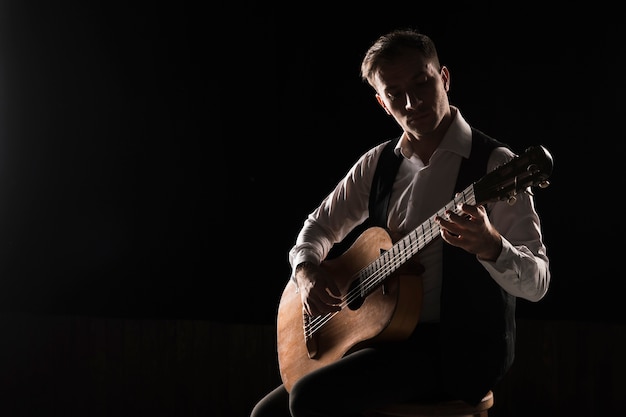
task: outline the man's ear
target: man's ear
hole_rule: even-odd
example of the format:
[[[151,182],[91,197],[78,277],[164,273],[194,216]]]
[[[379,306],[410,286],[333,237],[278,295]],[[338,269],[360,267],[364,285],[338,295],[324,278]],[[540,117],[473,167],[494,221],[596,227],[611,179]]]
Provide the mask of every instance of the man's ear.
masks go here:
[[[446,66],[442,66],[441,71],[442,80],[444,85],[445,91],[449,93],[450,85],[450,74],[449,70]]]
[[[378,93],[376,93],[376,97],[377,101],[379,104],[384,110],[388,115],[392,115],[391,114],[387,108],[381,97]]]

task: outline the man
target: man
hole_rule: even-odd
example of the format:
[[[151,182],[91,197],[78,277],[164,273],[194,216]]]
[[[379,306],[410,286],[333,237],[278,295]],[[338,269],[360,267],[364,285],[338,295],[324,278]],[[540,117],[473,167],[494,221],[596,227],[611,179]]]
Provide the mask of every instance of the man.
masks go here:
[[[362,78],[374,89],[377,102],[400,126],[402,134],[390,143],[399,165],[390,182],[390,192],[376,199],[388,202],[377,209],[370,205],[370,195],[381,187],[374,187],[377,165],[390,163],[384,155],[387,143],[383,142],[362,155],[336,187],[307,218],[288,256],[293,269],[293,292],[297,292],[300,307],[309,318],[328,317],[345,310],[350,289],[325,266],[332,248],[345,239],[362,224],[384,227],[393,240],[410,245],[424,229],[438,234],[405,264],[402,273],[420,275],[420,290],[414,293],[415,305],[419,305],[419,321],[405,338],[368,344],[309,371],[269,393],[253,408],[252,417],[273,416],[356,416],[365,411],[391,402],[459,399],[475,404],[502,379],[512,364],[515,344],[515,298],[520,297],[534,302],[541,300],[548,290],[550,278],[549,263],[532,194],[519,192],[513,205],[503,201],[475,202],[461,198],[455,208],[449,204],[469,184],[517,157],[509,147],[470,126],[458,108],[449,104],[450,70],[440,64],[435,45],[428,36],[412,30],[396,30],[382,36],[366,51],[361,68]]]

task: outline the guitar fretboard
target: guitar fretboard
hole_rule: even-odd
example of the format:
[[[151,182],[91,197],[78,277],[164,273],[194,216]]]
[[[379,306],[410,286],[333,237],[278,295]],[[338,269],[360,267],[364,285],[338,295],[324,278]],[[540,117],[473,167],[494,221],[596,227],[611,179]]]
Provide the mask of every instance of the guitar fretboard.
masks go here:
[[[440,236],[440,228],[434,219],[435,216],[432,216],[392,246],[389,250],[384,252],[381,256],[364,268],[358,273],[358,279],[360,283],[358,287],[359,296],[363,297],[382,284],[385,279],[437,237]],[[473,183],[437,212],[436,215],[441,217],[445,217],[445,212],[449,210],[459,215],[461,203],[476,204],[475,199]]]

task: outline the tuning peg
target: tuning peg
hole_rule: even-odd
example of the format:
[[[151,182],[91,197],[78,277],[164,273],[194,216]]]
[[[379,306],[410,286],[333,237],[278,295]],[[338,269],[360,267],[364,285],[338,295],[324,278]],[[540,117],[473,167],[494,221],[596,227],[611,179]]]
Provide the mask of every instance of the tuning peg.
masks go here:
[[[539,182],[538,186],[541,188],[547,188],[550,184],[550,182],[546,180]]]
[[[517,200],[517,197],[514,195],[512,195],[508,197],[507,202],[511,206],[515,204]]]

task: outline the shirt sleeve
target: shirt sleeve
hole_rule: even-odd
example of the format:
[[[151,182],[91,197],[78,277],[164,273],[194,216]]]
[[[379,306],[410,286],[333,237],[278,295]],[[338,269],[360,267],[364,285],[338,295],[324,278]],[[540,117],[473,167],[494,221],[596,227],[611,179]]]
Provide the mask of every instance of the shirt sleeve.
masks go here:
[[[292,279],[294,279],[296,266],[305,261],[319,264],[324,260],[335,243],[341,242],[353,228],[357,226],[367,219],[369,215],[369,208],[368,208],[370,189],[376,165],[384,144],[380,144],[362,155],[335,187],[322,201],[320,205],[307,217],[297,237],[295,244],[289,252],[289,261],[292,268]]]
[[[516,195],[516,200],[513,204],[503,201],[487,204],[490,220],[503,237],[501,255],[493,262],[478,259],[497,283],[511,295],[531,301],[539,301],[547,292],[550,280],[549,260],[547,256],[542,234],[540,219],[535,207],[534,197],[530,188]],[[492,153],[489,163],[490,170],[508,161],[514,156],[512,152],[505,148],[498,148]]]

